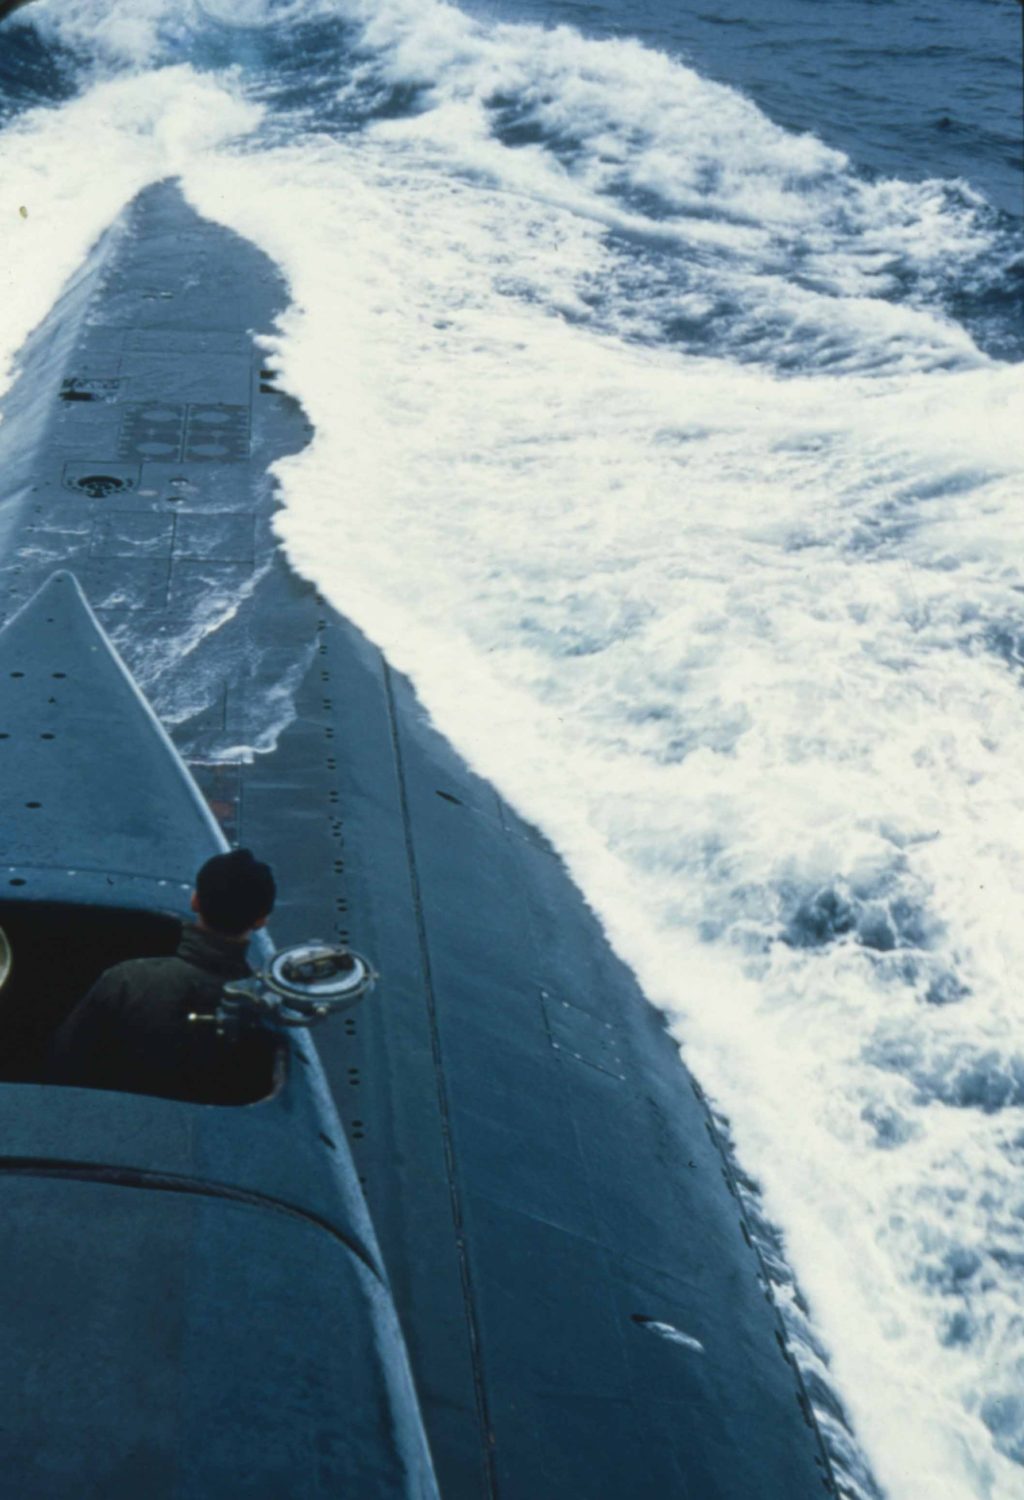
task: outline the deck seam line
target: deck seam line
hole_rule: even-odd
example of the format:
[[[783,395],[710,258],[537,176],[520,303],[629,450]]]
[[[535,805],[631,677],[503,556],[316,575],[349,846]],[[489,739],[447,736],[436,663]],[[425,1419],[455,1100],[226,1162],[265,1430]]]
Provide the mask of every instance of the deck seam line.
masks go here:
[[[99,1163],[84,1163],[58,1158],[0,1157],[0,1176],[35,1177],[97,1182],[106,1185],[164,1192],[232,1202],[273,1211],[297,1218],[325,1231],[344,1245],[374,1276],[382,1285],[387,1285],[385,1276],[365,1247],[357,1240],[347,1235],[329,1220],[314,1212],[267,1194],[175,1174]]]
[[[392,669],[382,656],[383,674],[409,870],[413,905],[424,978],[424,989],[438,1099],[442,1141],[468,1336],[488,1500],[497,1500],[498,1490],[491,1424],[482,1367],[480,1334],[475,1312],[472,1278],[466,1244],[463,1214],[456,1178],[456,1164],[452,1138],[451,1113],[443,1066],[436,999],[423,910],[417,861],[412,836],[408,792],[398,728]]]

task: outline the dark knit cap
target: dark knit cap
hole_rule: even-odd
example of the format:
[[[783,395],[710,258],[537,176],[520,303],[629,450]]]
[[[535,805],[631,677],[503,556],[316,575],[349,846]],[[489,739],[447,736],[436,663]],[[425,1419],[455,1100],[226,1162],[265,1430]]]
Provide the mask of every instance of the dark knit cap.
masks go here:
[[[236,937],[246,932],[272,911],[276,895],[276,885],[269,865],[256,860],[250,849],[238,849],[211,858],[201,867],[196,879],[196,890],[200,915],[211,930]]]

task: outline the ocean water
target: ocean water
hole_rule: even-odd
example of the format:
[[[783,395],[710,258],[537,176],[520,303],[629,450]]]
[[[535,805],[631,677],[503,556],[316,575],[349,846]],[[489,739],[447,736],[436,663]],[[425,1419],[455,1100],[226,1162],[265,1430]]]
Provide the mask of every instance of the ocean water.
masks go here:
[[[779,1292],[824,1424],[841,1450],[840,1402],[857,1440],[844,1459],[850,1493],[902,1500],[1011,1500],[1024,1494],[1024,821],[1024,637],[1019,6],[1011,0],[815,0],[466,3],[413,0],[39,0],[0,29],[0,388],[11,378],[18,349],[100,234],[142,186],[174,174],[197,210],[257,242],[283,269],[294,297],[268,351],[316,428],[311,446],[278,465],[280,538],[293,562],[409,672],[439,727],[558,847],[728,1125],[743,1170],[801,1290]]]

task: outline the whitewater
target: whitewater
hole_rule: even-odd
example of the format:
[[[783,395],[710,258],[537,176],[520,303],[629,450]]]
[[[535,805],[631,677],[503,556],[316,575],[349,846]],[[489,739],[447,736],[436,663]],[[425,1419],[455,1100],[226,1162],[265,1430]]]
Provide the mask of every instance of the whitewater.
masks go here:
[[[1024,468],[1019,357],[960,310],[993,303],[1019,269],[1009,220],[964,181],[864,175],[835,147],[778,125],[741,93],[638,41],[475,17],[435,0],[207,0],[41,0],[4,29],[52,48],[66,82],[58,97],[21,99],[0,119],[0,394],[15,379],[17,352],[105,229],[143,186],[173,175],[195,210],[255,242],[282,268],[292,299],[266,354],[315,427],[309,447],[278,464],[278,534],[291,562],[411,676],[426,710],[463,755],[552,840],[712,1100],[801,1291],[779,1290],[805,1371],[826,1371],[881,1491],[892,1500],[1011,1500],[1024,1494],[1024,921],[1024,592],[1019,499]]]

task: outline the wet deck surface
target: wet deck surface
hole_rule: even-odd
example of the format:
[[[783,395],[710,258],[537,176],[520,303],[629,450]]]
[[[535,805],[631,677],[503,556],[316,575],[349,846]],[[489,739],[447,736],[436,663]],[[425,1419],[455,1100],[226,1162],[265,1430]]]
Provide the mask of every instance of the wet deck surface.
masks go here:
[[[270,461],[308,441],[309,427],[252,343],[287,300],[274,268],[252,246],[194,217],[172,185],[148,190],[130,213],[130,234],[111,240],[30,345],[0,441],[6,500],[0,500],[0,597],[7,615],[57,566],[70,566],[187,759],[227,834],[274,863],[283,897],[273,924],[277,942],[339,934],[372,957],[384,978],[370,1002],[317,1037],[393,1283],[443,1494],[448,1498],[798,1500],[827,1492],[820,1442],[803,1415],[796,1381],[705,1112],[658,1017],[614,956],[556,856],[431,729],[409,686],[365,639],[292,573],[274,547]],[[251,759],[239,750],[264,738],[276,747]]]

